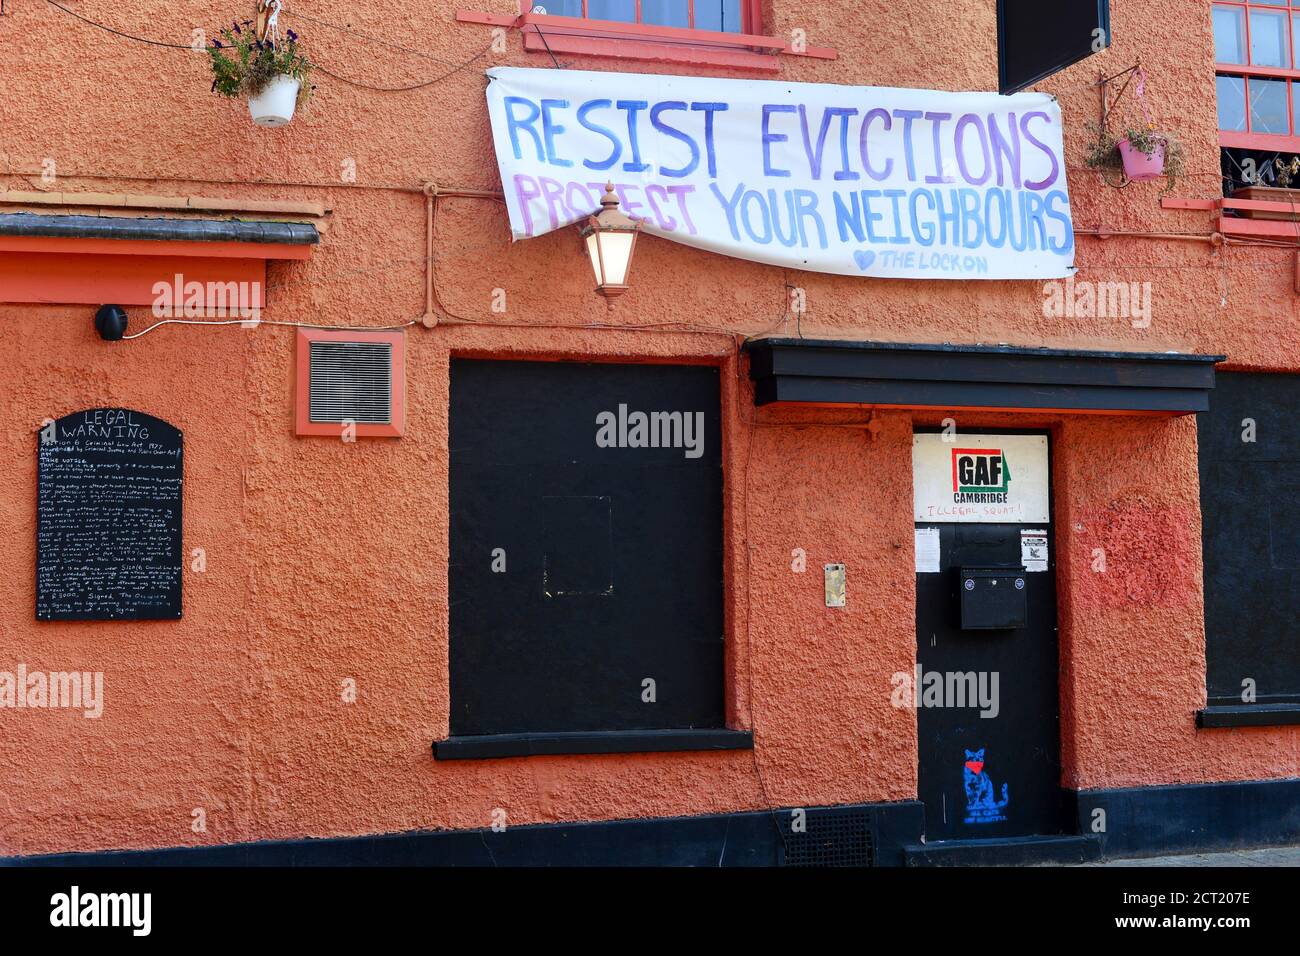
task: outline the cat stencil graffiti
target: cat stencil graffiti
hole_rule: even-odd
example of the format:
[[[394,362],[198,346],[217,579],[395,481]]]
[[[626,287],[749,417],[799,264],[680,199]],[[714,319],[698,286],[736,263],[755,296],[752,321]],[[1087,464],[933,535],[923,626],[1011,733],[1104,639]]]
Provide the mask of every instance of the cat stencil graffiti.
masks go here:
[[[966,824],[981,824],[1003,821],[1007,818],[1001,811],[1009,802],[1007,783],[1003,783],[1001,790],[1001,801],[995,801],[993,783],[984,770],[985,749],[975,751],[965,750],[964,783],[967,805]]]

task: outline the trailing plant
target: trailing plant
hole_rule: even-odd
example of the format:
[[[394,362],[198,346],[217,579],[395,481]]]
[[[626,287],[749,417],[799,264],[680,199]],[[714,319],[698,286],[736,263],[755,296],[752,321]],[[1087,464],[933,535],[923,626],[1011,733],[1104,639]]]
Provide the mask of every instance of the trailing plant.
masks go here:
[[[250,19],[220,30],[220,39],[214,38],[207,50],[213,71],[212,91],[224,97],[252,97],[262,92],[271,81],[280,76],[287,76],[300,82],[298,100],[300,105],[306,103],[312,89],[309,78],[313,65],[308,57],[299,50],[300,37],[294,30],[288,30],[284,39],[276,43],[258,37]]]
[[[1104,171],[1123,172],[1122,160],[1117,150],[1119,138],[1096,123],[1088,123],[1087,128],[1092,136],[1085,159],[1085,165],[1089,168]]]

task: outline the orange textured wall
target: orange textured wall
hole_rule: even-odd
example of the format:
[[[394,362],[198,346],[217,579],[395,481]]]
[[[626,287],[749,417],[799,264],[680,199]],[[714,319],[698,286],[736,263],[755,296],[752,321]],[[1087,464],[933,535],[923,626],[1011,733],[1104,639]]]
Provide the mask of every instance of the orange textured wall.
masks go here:
[[[876,440],[842,426],[860,412],[754,409],[736,336],[772,332],[816,337],[1224,352],[1236,367],[1300,371],[1300,329],[1291,250],[1119,236],[1079,239],[1080,280],[1152,282],[1153,320],[1044,318],[1038,283],[875,281],[779,270],[648,239],[640,243],[630,291],[610,309],[594,294],[570,232],[511,245],[503,207],[473,198],[439,203],[435,259],[439,300],[456,321],[408,331],[406,437],[349,444],[293,436],[293,331],[169,326],[133,342],[100,342],[84,306],[0,306],[4,549],[0,549],[0,668],[104,671],[106,704],[98,721],[65,711],[0,711],[0,854],[484,826],[499,807],[513,824],[914,798],[915,716],[889,706],[890,676],[915,660],[910,444],[913,415],[884,412]],[[718,362],[724,374],[729,715],[756,733],[756,751],[434,763],[428,745],[447,733],[447,368],[450,355]],[[412,92],[369,93],[322,74],[311,109],[282,131],[253,128],[242,105],[212,98],[202,55],[125,42],[42,4],[14,4],[0,23],[0,184],[7,188],[319,200],[332,210],[325,240],[309,261],[269,263],[266,319],[387,326],[424,312],[424,184],[498,188],[483,99],[486,66],[550,64],[509,35],[507,53],[492,53],[490,28],[457,23],[445,0],[366,7],[315,0],[304,13],[425,54],[405,53],[300,17],[286,16],[329,72],[379,86],[440,82]],[[1194,421],[1183,419],[961,416],[960,427],[1039,425],[1053,432],[1061,603],[1064,783],[1085,787],[1300,775],[1297,730],[1195,731],[1191,713],[1205,701]],[[186,434],[185,550],[206,552],[206,571],[186,576],[183,621],[41,625],[34,623],[35,430],[43,419],[101,404],[135,408],[168,419]],[[1108,189],[1081,166],[1088,122],[1097,116],[1096,76],[1143,60],[1152,110],[1188,141],[1192,175],[1177,194],[1211,198],[1219,189],[1209,3],[1115,0],[1114,48],[1043,83],[1064,108],[1074,216],[1079,230],[1209,234],[1210,213],[1161,210],[1156,185]],[[963,90],[996,86],[993,0],[857,4],[770,1],[768,30],[840,50],[838,61],[784,58],[781,79]],[[178,44],[244,10],[207,2],[162,8],[84,0],[76,11],[121,30]],[[637,72],[704,72],[700,67],[562,56],[564,67]],[[847,563],[849,605],[836,612],[822,606],[821,564]],[[789,286],[805,290],[808,312],[790,314]],[[360,700],[343,704],[339,684],[355,678]],[[1107,549],[1106,574],[1091,571],[1093,548]],[[478,0],[482,8],[513,13],[512,0]],[[790,570],[795,548],[806,550],[808,573]],[[506,315],[492,311],[494,289],[506,290]],[[191,829],[193,809],[206,810],[206,832]],[[131,310],[133,331],[148,322],[147,310]],[[38,176],[47,159],[58,172],[52,184]],[[350,159],[357,183],[339,179]]]

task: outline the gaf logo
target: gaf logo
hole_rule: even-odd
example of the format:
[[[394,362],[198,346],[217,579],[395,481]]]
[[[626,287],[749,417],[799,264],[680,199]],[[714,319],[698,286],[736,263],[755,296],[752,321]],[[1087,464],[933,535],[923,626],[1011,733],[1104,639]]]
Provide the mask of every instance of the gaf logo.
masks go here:
[[[1011,474],[1004,451],[997,448],[955,448],[951,450],[952,470],[953,502],[957,504],[982,503],[1005,504],[1008,498],[1008,490]]]

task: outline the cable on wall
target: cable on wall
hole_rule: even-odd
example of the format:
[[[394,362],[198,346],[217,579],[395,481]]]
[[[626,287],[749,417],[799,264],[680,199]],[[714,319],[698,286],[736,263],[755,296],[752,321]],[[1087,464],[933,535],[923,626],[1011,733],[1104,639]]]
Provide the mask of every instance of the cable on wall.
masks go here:
[[[384,41],[332,23],[295,12],[292,15],[366,39],[394,50],[442,62],[454,67],[450,70],[427,81],[399,87],[382,87],[351,80],[333,72],[318,63],[312,65],[322,73],[347,85],[378,92],[405,92],[421,89],[438,83],[462,71],[484,56],[492,48],[490,43],[481,51],[462,63],[456,64],[425,53]],[[177,44],[139,36],[114,28],[73,11],[56,0],[46,0],[47,3],[83,23],[123,39],[152,46],[194,52],[194,47],[187,44]]]
[[[162,326],[172,324],[215,326],[241,325],[250,328],[255,328],[262,325],[315,329],[359,331],[397,331],[417,323],[413,320],[398,325],[382,326],[352,325],[334,325],[300,322],[245,318],[221,320],[179,319],[162,319],[136,333],[122,336],[122,340],[136,339]]]
[[[490,42],[483,50],[468,60],[440,75],[429,80],[405,86],[389,87],[376,86],[359,81],[352,80],[335,73],[318,64],[313,64],[313,69],[347,85],[375,92],[407,92],[422,89],[436,84],[459,73],[480,59],[491,50]]]
[[[54,0],[46,0],[46,2],[78,20],[89,25],[105,31],[116,36],[137,42],[160,47],[193,51],[192,46],[185,44],[175,44],[141,37],[112,28],[79,14]]]

